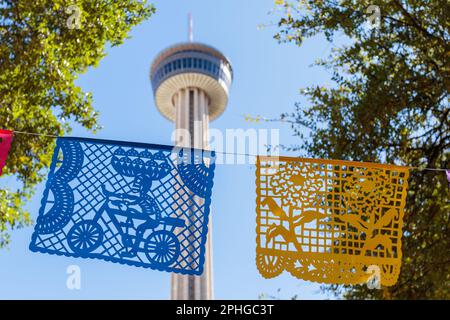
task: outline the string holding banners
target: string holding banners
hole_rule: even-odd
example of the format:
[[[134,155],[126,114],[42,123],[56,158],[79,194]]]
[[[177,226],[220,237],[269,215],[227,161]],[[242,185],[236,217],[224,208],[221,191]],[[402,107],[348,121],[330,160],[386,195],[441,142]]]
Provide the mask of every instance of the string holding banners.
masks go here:
[[[409,168],[403,167],[359,162],[282,157],[276,158],[259,156],[257,162],[256,178],[257,188],[257,236],[256,259],[257,267],[262,276],[266,278],[276,277],[285,270],[295,277],[300,279],[324,283],[343,284],[357,284],[369,282],[375,269],[379,271],[381,285],[390,286],[396,283],[400,271],[402,254],[401,247],[403,216],[408,184]]]
[[[32,251],[73,257],[90,258],[184,274],[199,275],[203,272],[206,236],[215,166],[215,154],[224,152],[174,148],[170,146],[69,137],[60,137],[40,133],[0,130],[0,168],[4,165],[14,134],[54,137],[58,140],[30,247]],[[381,284],[388,286],[396,283],[401,265],[401,234],[403,214],[410,170],[445,172],[450,183],[450,170],[445,168],[406,167],[347,161],[264,156],[245,154],[257,157],[257,267],[264,278],[272,278],[286,270],[298,278],[326,283],[349,284],[368,283],[375,272],[381,275]]]
[[[74,257],[99,259],[111,262],[183,274],[200,275],[203,271],[208,222],[215,165],[213,152],[201,150],[176,148],[169,146],[78,138],[58,138],[50,171],[30,247],[31,251]]]

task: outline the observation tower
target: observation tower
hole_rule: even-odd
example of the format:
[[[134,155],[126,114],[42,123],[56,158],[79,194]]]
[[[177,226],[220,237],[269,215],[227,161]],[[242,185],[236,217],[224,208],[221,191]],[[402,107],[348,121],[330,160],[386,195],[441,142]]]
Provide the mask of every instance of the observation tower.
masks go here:
[[[208,149],[208,132],[209,122],[219,117],[224,111],[228,103],[229,91],[232,83],[233,73],[230,61],[218,50],[210,46],[193,41],[192,24],[192,18],[189,17],[189,42],[177,44],[162,51],[153,61],[150,72],[150,78],[157,108],[164,117],[175,123],[176,133],[176,146],[204,149]],[[213,299],[212,248],[212,228],[210,219],[206,246],[204,270],[202,276],[192,276],[173,274],[171,280],[171,300],[204,300]],[[185,139],[182,133],[186,129],[190,134],[190,139]]]

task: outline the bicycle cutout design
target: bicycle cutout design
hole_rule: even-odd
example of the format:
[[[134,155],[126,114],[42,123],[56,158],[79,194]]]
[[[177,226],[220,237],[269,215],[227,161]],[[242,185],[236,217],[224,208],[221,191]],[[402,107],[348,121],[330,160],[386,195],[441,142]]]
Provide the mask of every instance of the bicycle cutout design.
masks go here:
[[[73,251],[81,256],[89,253],[96,249],[101,245],[104,232],[98,221],[102,214],[106,213],[109,217],[121,235],[122,243],[126,250],[120,254],[122,257],[129,258],[135,257],[139,251],[144,252],[151,263],[158,267],[164,267],[169,265],[176,260],[180,252],[180,244],[178,239],[173,233],[174,229],[178,227],[181,228],[185,227],[184,220],[170,217],[161,218],[161,214],[155,202],[149,198],[124,194],[119,194],[107,191],[105,187],[101,188],[107,199],[94,218],[95,219],[82,221],[74,225],[68,234],[68,244]],[[152,215],[156,215],[154,220],[146,212],[140,212],[129,207],[139,203],[141,201],[148,201],[153,207]],[[128,219],[125,223],[119,222],[117,216],[123,216]],[[145,239],[142,238],[146,230],[151,230],[151,234]],[[135,220],[145,221],[137,227],[135,225]],[[136,236],[130,235],[130,230],[136,231]],[[158,226],[163,226],[163,230],[155,230]],[[115,197],[119,200],[110,200]]]

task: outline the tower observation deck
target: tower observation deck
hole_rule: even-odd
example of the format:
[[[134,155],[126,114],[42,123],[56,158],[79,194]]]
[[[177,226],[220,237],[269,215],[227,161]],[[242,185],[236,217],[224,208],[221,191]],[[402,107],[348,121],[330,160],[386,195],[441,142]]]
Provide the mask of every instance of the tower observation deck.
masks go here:
[[[175,121],[175,102],[174,98],[180,90],[188,88],[197,88],[203,91],[208,97],[208,113],[210,120],[213,120],[222,114],[228,102],[228,96],[233,76],[231,64],[225,56],[213,47],[198,43],[183,43],[171,47],[165,50],[157,56],[153,63],[150,76],[157,107],[162,114],[171,121]]]

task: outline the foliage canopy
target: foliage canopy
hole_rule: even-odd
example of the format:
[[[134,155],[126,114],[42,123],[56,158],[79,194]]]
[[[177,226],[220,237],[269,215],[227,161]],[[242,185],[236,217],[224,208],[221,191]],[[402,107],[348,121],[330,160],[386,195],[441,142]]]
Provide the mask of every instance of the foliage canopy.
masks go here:
[[[80,0],[76,1],[60,0],[4,0],[0,6],[0,127],[7,129],[52,135],[63,135],[70,131],[69,120],[93,131],[98,129],[98,115],[92,105],[92,94],[84,92],[74,83],[79,74],[86,72],[89,67],[95,67],[104,56],[106,45],[116,46],[122,44],[131,28],[154,14],[154,7],[144,1],[130,0],[117,1],[109,0]],[[33,187],[42,180],[50,163],[54,141],[52,137],[16,135],[4,173],[17,179],[19,187],[13,190],[1,187],[0,192],[0,248],[9,242],[9,229],[23,226],[31,223],[29,215],[24,208],[25,201],[33,194]]]
[[[302,0],[289,2],[276,0],[283,13],[278,25],[279,29],[275,37],[279,42],[293,42],[300,47],[305,39],[323,34],[331,44],[344,43],[333,48],[329,57],[316,63],[331,72],[334,85],[330,87],[316,85],[301,91],[308,101],[307,105],[298,103],[294,112],[281,115],[284,119],[292,121],[294,134],[303,140],[300,145],[290,147],[295,150],[305,150],[310,156],[361,161],[384,162],[423,168],[449,168],[450,126],[449,91],[450,81],[450,21],[448,17],[450,2],[443,0],[428,1],[420,0],[362,0],[324,1]],[[350,298],[405,299],[431,298],[450,299],[450,193],[445,176],[442,172],[413,170],[409,181],[410,189],[408,193],[404,224],[402,271],[398,282],[395,286],[378,290],[370,290],[365,286],[342,287],[338,286],[329,286],[324,289]],[[374,11],[367,8],[376,5],[381,15],[378,21],[372,21]]]

